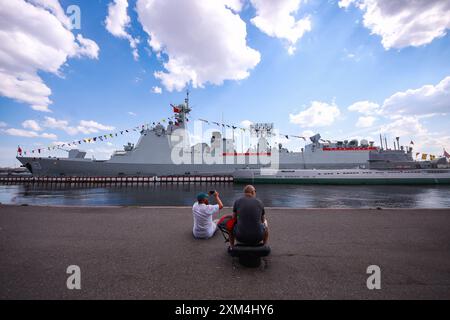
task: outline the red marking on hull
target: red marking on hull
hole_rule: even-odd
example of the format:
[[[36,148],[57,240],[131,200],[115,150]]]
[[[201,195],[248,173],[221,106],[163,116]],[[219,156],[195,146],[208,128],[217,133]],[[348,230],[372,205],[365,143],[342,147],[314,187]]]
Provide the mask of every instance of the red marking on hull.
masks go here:
[[[331,148],[325,147],[324,146],[323,151],[364,151],[377,150],[377,148],[375,147],[355,147],[335,148]]]

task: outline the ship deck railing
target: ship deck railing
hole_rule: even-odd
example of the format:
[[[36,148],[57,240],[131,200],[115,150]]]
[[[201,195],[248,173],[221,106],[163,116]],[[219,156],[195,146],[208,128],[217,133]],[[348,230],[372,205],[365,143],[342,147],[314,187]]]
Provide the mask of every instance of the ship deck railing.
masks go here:
[[[228,175],[192,176],[173,175],[167,176],[100,176],[96,177],[82,176],[64,176],[60,177],[44,176],[21,176],[9,175],[7,176],[0,176],[0,183],[78,183],[106,184],[131,183],[203,183],[215,183],[222,182],[224,183],[233,182],[233,176]]]

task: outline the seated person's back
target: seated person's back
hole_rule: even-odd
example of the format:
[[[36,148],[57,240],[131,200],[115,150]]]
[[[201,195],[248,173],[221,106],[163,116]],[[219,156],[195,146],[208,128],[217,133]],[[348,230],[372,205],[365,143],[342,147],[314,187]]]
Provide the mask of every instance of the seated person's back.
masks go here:
[[[263,222],[265,213],[263,204],[260,200],[254,197],[247,195],[235,201],[233,211],[237,217],[237,222],[234,228],[234,237],[240,242],[250,244],[256,244],[264,240],[266,228]]]
[[[214,196],[217,202],[217,205],[210,205],[208,199],[209,195],[205,193],[201,193],[197,195],[197,202],[193,204],[192,210],[194,222],[193,229],[193,234],[195,238],[201,238],[205,239],[213,236],[217,229],[217,222],[212,219],[213,214],[217,213],[218,211],[224,207],[217,191],[215,191]]]

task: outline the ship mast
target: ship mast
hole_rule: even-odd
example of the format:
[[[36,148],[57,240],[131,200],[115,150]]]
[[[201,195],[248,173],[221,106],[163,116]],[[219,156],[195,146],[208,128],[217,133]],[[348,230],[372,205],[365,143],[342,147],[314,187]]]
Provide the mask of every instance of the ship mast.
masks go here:
[[[175,111],[175,109],[177,109],[176,113],[175,118],[177,122],[181,128],[185,128],[187,120],[186,119],[187,113],[188,115],[191,110],[189,106],[189,92],[187,89],[186,96],[186,97],[184,101],[184,104],[180,104],[177,106],[173,106]]]
[[[189,91],[187,88],[186,93],[185,104],[188,109],[189,107]]]

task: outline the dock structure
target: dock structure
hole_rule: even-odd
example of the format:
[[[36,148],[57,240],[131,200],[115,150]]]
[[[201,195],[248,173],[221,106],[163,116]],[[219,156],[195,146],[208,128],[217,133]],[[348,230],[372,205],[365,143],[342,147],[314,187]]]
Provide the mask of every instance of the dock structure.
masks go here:
[[[108,184],[135,183],[149,184],[152,183],[212,183],[233,183],[233,176],[225,176],[221,175],[215,176],[106,176],[100,177],[78,176],[63,176],[59,177],[37,176],[33,176],[0,176],[0,183],[4,184],[17,183],[65,183]]]

